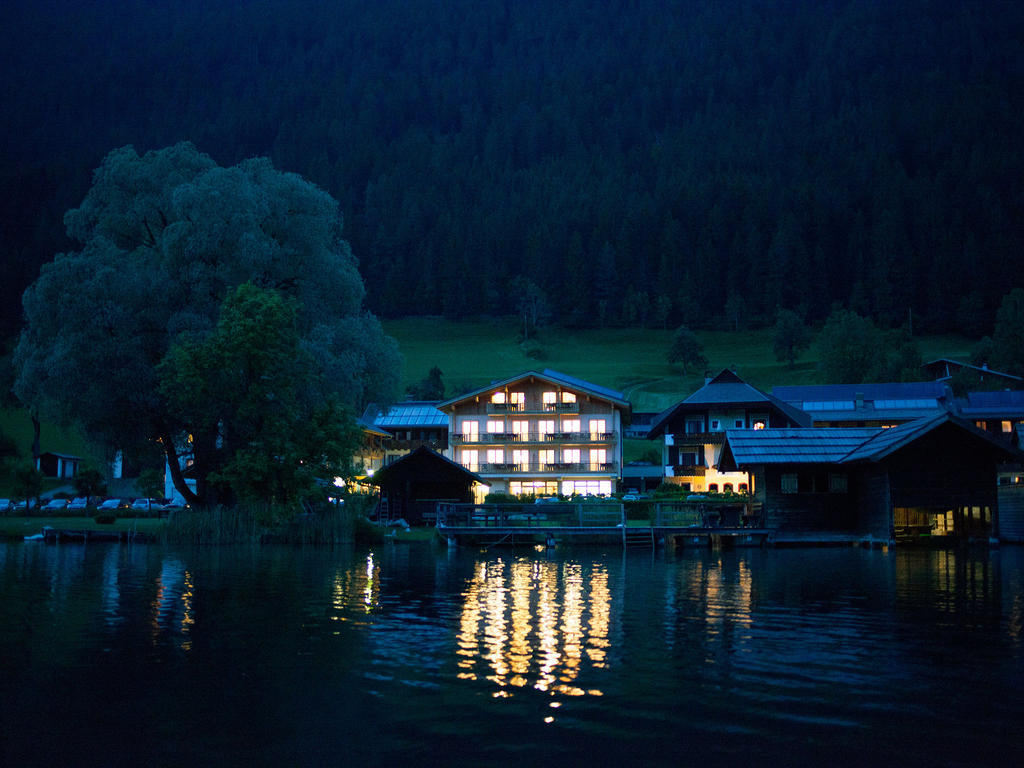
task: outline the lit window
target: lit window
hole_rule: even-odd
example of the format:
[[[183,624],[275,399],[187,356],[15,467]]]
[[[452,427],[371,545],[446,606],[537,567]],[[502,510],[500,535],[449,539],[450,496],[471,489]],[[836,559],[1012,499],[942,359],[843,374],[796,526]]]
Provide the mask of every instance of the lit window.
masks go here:
[[[527,471],[529,468],[529,450],[513,450],[513,463],[517,471]]]
[[[1012,432],[1013,428],[1012,422],[1004,419],[1001,423],[1001,431],[1004,433],[1008,433]]]
[[[550,439],[550,435],[555,432],[555,424],[554,420],[541,420],[537,422],[538,426],[539,441],[546,441]]]
[[[554,405],[557,401],[557,393],[553,391],[546,391],[542,393],[542,401],[545,406]]]
[[[528,438],[528,432],[529,422],[525,420],[514,420],[512,423],[512,431],[514,436],[514,440],[518,442],[525,442]]]
[[[504,463],[504,449],[487,449],[487,464],[500,464]]]
[[[576,394],[571,392],[561,392],[562,403],[576,403],[577,399]]]
[[[590,467],[591,471],[602,471],[607,461],[607,453],[606,449],[590,449]]]
[[[491,402],[497,404],[502,404],[506,403],[506,393],[503,391],[499,391],[492,394],[491,398]]]
[[[468,442],[475,442],[478,435],[478,429],[479,425],[476,420],[466,420],[462,422],[462,427],[461,429],[464,440]]]
[[[478,471],[478,452],[475,450],[463,450],[461,453],[461,464],[467,469],[472,472]]]
[[[555,464],[555,451],[551,449],[538,450],[538,459],[541,471],[550,471],[550,465]]]
[[[564,449],[562,452],[563,462],[573,464],[579,464],[581,459],[580,460],[581,453],[579,449]]]
[[[762,430],[766,428],[766,424],[764,420],[758,420],[752,423],[752,428],[755,430]]]
[[[975,426],[980,429],[985,430],[986,430],[987,426],[986,422],[982,420],[978,420],[976,421],[975,422]]]
[[[581,430],[581,423],[579,419],[563,419],[561,427],[563,432],[570,433],[579,433]]]
[[[606,419],[591,419],[589,422],[590,437],[594,440],[602,439],[607,430],[606,427]]]
[[[501,420],[496,420],[492,419],[487,421],[487,432],[490,434],[494,434],[503,433],[505,429],[504,422]]]
[[[514,405],[516,410],[525,410],[525,392],[509,392],[510,403]]]

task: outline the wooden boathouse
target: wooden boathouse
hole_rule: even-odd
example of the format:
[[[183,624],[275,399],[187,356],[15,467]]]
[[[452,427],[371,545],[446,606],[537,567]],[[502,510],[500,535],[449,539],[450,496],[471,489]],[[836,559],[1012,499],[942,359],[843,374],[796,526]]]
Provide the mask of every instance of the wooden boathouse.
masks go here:
[[[1020,451],[947,411],[890,428],[837,428],[728,430],[721,460],[725,467],[745,469],[753,475],[756,496],[765,511],[764,523],[776,542],[822,534],[858,535],[881,541],[962,540],[996,540],[1000,538],[997,480],[1000,464],[1020,461]]]

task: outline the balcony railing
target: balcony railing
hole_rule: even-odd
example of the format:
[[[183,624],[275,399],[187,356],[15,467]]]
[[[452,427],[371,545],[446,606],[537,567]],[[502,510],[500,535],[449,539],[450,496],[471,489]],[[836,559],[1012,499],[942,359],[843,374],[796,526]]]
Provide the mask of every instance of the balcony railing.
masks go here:
[[[452,433],[450,437],[452,445],[527,443],[602,443],[613,442],[617,437],[617,432],[558,432],[542,433],[538,432],[518,433]]]
[[[500,403],[488,402],[486,406],[486,412],[490,414],[519,413],[548,413],[552,414],[567,413],[579,413],[579,402],[570,402],[543,403],[535,400],[525,402]]]
[[[534,462],[522,463],[506,462],[504,463],[480,463],[477,470],[468,465],[463,465],[471,471],[477,471],[481,474],[518,474],[531,472],[536,473],[581,474],[610,474],[617,471],[617,462]]]
[[[673,443],[678,446],[681,445],[696,445],[719,444],[723,444],[725,432],[691,432],[689,433],[677,433],[673,434]]]

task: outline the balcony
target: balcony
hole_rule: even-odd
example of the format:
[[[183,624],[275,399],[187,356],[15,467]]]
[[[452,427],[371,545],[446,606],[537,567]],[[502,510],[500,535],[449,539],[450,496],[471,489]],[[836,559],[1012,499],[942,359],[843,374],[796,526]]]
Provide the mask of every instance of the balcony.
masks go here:
[[[691,432],[689,433],[676,433],[672,435],[674,445],[678,446],[683,445],[719,445],[724,443],[725,432]]]
[[[572,414],[579,413],[579,402],[571,402],[543,403],[536,400],[531,400],[527,402],[499,403],[489,402],[486,405],[486,413],[491,414],[526,413],[551,414]]]
[[[558,402],[556,403],[542,403],[541,408],[541,412],[546,413],[579,413],[579,406],[578,402]]]
[[[617,436],[617,432],[561,432],[541,433],[537,432],[521,433],[503,433],[483,433],[471,434],[452,433],[450,439],[451,445],[473,445],[525,443],[606,443],[614,442]]]
[[[498,474],[502,475],[527,473],[566,474],[615,474],[618,466],[616,462],[555,462],[551,463],[481,463],[478,470],[480,474]],[[471,467],[467,467],[470,471],[474,471]]]

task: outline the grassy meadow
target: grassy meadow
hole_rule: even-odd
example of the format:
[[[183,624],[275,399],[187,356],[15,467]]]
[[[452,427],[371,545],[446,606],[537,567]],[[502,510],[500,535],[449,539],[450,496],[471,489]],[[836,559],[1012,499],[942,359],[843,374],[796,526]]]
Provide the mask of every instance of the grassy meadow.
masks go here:
[[[398,341],[405,360],[404,382],[408,385],[425,377],[432,366],[440,367],[449,396],[529,370],[552,369],[625,392],[635,411],[660,411],[702,386],[704,370],[693,370],[684,375],[679,365],[668,364],[666,357],[672,338],[673,330],[629,328],[587,329],[542,328],[538,337],[542,358],[527,357],[517,340],[518,323],[514,317],[457,322],[428,316],[384,321],[385,330]],[[776,360],[772,348],[772,328],[749,331],[696,331],[713,372],[732,366],[750,383],[768,391],[774,385],[816,383],[818,356],[813,346],[802,355],[792,368]],[[963,358],[969,354],[973,341],[952,335],[917,338],[924,360],[945,357]]]
[[[518,322],[515,318],[491,318],[469,321],[453,321],[435,317],[412,317],[384,321],[385,330],[398,341],[405,359],[404,386],[422,380],[434,365],[441,369],[448,396],[452,396],[525,371],[549,368],[624,392],[636,411],[659,411],[695,391],[703,382],[703,370],[691,370],[684,376],[680,367],[665,361],[672,336],[672,330],[629,328],[589,329],[542,328],[537,338],[540,357],[529,357],[517,340]],[[732,366],[749,382],[768,391],[773,385],[816,383],[818,357],[814,346],[803,354],[792,368],[776,361],[771,346],[771,328],[751,331],[696,331],[713,372]],[[79,455],[94,467],[101,461],[80,432],[43,422],[41,436],[41,450]],[[974,344],[969,338],[950,336],[933,336],[917,338],[924,360],[940,357],[965,358]],[[23,458],[31,456],[32,423],[25,411],[0,409],[0,430],[15,439]],[[10,496],[9,478],[0,477],[0,496]],[[649,448],[643,441],[632,453]]]

